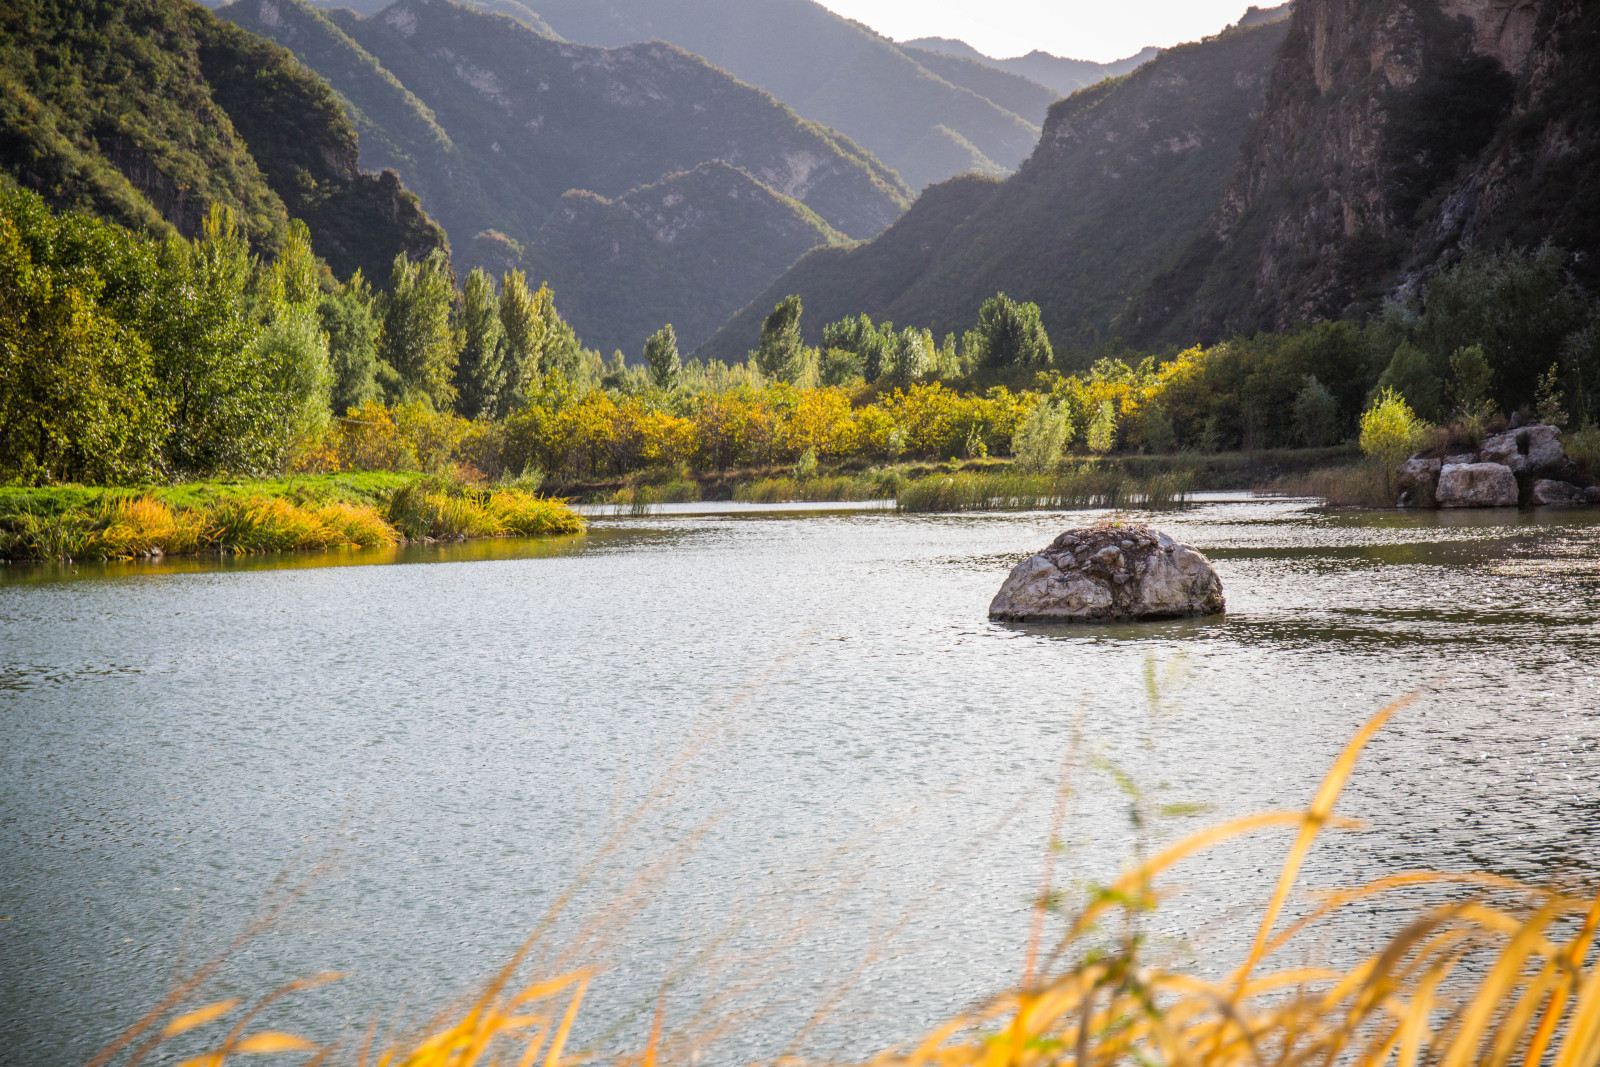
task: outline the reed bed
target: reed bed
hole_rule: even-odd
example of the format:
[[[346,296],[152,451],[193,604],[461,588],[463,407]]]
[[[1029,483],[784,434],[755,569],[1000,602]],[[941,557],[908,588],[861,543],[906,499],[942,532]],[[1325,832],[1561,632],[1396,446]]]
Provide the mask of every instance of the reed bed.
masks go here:
[[[182,508],[148,495],[102,496],[87,503],[43,513],[25,510],[0,515],[0,559],[38,562],[108,561],[215,553],[236,555],[317,550],[392,548],[408,540],[511,536],[537,537],[582,532],[584,522],[565,503],[518,490],[466,490],[439,483],[414,482],[395,492],[386,508],[349,501],[295,501],[281,496],[237,495]]]
[[[734,488],[733,498],[736,502],[765,504],[809,502],[853,502],[893,498],[899,482],[891,476],[853,475],[820,475],[809,477],[771,477],[740,484]]]
[[[1340,507],[1393,508],[1397,502],[1392,478],[1385,470],[1370,463],[1356,463],[1345,466],[1320,468],[1295,474],[1282,475],[1258,487],[1258,491],[1271,495],[1320,498],[1330,505]]]
[[[1142,477],[1108,466],[1086,465],[1058,472],[1030,473],[1012,470],[942,474],[912,480],[901,488],[895,505],[902,512],[923,513],[981,511],[1136,507],[1157,509],[1184,505],[1192,489],[1193,477],[1189,472],[1165,472]]]
[[[1304,810],[1262,813],[1234,820],[1167,846],[1092,895],[1054,941],[1044,935],[1053,886],[1045,880],[1018,986],[937,1028],[921,1040],[868,1059],[868,1067],[1100,1067],[1142,1064],[1199,1067],[1350,1065],[1354,1067],[1591,1067],[1600,1062],[1600,966],[1595,949],[1600,903],[1592,888],[1527,886],[1497,875],[1403,871],[1302,904],[1294,894],[1302,866],[1321,834],[1357,825],[1335,813],[1337,803],[1363,749],[1399,705],[1374,716],[1343,751]],[[707,1050],[706,1034],[668,1032],[661,1006],[636,1052],[619,1056],[569,1047],[594,971],[577,966],[534,977],[524,972],[542,948],[536,933],[461,1012],[421,1030],[423,1036],[382,1048],[370,1037],[347,1045],[317,1043],[295,1033],[256,1029],[261,1010],[325,979],[285,985],[249,1007],[232,997],[191,1007],[215,966],[202,967],[90,1063],[92,1067],[139,1063],[168,1041],[209,1039],[186,1067],[210,1067],[266,1053],[296,1053],[299,1062],[418,1067],[610,1063],[623,1067],[695,1062]],[[1267,831],[1289,834],[1292,840],[1275,879],[1261,886],[1264,902],[1254,936],[1240,942],[1238,965],[1223,975],[1201,975],[1152,959],[1143,931],[1167,894],[1166,883],[1186,860]],[[1306,966],[1291,960],[1336,917],[1354,907],[1393,925],[1379,949],[1343,969]],[[1449,902],[1424,907],[1405,896],[1428,886],[1450,888]],[[811,1062],[798,1054],[779,1061],[792,1067]]]

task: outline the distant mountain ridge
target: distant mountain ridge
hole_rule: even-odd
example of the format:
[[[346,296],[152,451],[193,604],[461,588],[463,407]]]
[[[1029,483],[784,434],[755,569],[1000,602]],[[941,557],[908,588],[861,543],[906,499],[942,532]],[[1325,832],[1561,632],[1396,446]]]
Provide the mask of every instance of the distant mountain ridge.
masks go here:
[[[1007,174],[1025,159],[1037,139],[1039,126],[969,87],[946,79],[886,38],[809,0],[539,0],[538,12],[565,39],[614,47],[654,39],[672,42],[769,91],[804,116],[842,132],[899,172],[914,190],[968,171]]]
[[[1116,325],[1131,297],[1175,260],[1205,227],[1226,191],[1251,127],[1266,98],[1266,88],[1288,25],[1280,23],[1233,29],[1201,42],[1174,47],[1121,79],[1102,82],[1055,104],[1035,153],[1015,175],[1001,182],[964,177],[929,189],[891,230],[868,244],[811,252],[721,330],[706,350],[727,357],[753,345],[763,314],[790,292],[801,295],[807,310],[806,332],[814,341],[824,323],[858,311],[943,333],[970,327],[982,302],[997,291],[1038,303],[1059,354],[1086,359],[1116,342]]]
[[[1039,50],[1018,57],[997,59],[984,54],[965,42],[951,38],[929,37],[901,42],[906,48],[982,64],[993,69],[1043,86],[1062,97],[1109,77],[1117,77],[1136,69],[1160,53],[1161,49],[1150,47],[1122,59],[1105,63],[1061,57]]]
[[[568,43],[530,29],[521,21],[448,0],[399,0],[364,18],[349,10],[317,11],[301,0],[235,0],[221,14],[290,47],[340,91],[362,135],[364,159],[400,171],[451,233],[459,266],[524,263],[557,288],[564,311],[590,344],[637,354],[645,336],[672,320],[686,345],[702,342],[712,329],[809,247],[878,234],[906,208],[909,192],[892,171],[834,132],[800,118],[776,100],[673,45],[655,42],[610,49]],[[704,219],[727,200],[749,236],[714,224],[685,226],[672,243],[652,228],[626,222],[629,211],[671,177],[669,194],[688,201],[682,213]],[[673,252],[692,257],[702,268],[688,275],[667,263],[655,280],[621,262],[660,262]],[[727,164],[715,179],[699,168],[712,161]],[[710,318],[706,334],[696,335],[695,324]]]
[[[364,174],[358,167],[357,136],[330,88],[284,50],[221,20],[191,0],[87,0],[79,5],[20,0],[0,8],[0,160],[19,183],[42,192],[54,206],[90,210],[127,225],[195,234],[212,204],[230,206],[257,247],[272,249],[292,217],[311,227],[316,249],[342,277],[358,268],[383,275],[399,250],[419,255],[445,244],[445,236],[393,174]]]

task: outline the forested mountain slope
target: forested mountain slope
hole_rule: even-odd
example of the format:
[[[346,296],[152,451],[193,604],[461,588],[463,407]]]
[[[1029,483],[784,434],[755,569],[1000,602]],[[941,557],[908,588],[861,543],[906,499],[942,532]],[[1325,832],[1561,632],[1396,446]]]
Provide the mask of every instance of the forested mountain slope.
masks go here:
[[[704,341],[689,324],[710,318],[712,328],[810,247],[878,234],[906,208],[909,193],[893,172],[848,141],[798,116],[768,95],[672,45],[656,42],[610,49],[566,43],[531,30],[517,21],[444,0],[401,0],[366,18],[347,10],[319,12],[300,0],[239,0],[221,13],[292,48],[339,90],[362,133],[364,160],[401,172],[451,234],[459,265],[505,267],[521,260],[553,284],[589,343],[636,353],[645,336],[670,320],[689,344]],[[649,197],[644,188],[665,189],[680,217],[704,220],[725,212],[749,229],[742,234],[724,225],[655,226],[622,217]],[[692,173],[709,161],[727,164],[721,181],[662,179]],[[687,275],[672,262],[680,254],[691,257],[701,269]]]
[[[444,243],[444,236],[394,175],[364,174],[357,167],[357,136],[332,90],[284,50],[221,20],[192,0],[17,0],[0,6],[0,157],[8,173],[58,206],[91,210],[126,224],[193,235],[213,203],[233,208],[257,248],[274,249],[292,217],[310,225],[319,252],[341,277],[358,268],[384,275],[397,251],[421,254]]]
[[[773,94],[801,114],[841,131],[898,171],[915,190],[967,171],[1006,174],[1024,159],[1037,138],[1037,126],[981,94],[937,75],[889,40],[808,0],[539,0],[538,11],[557,32],[570,40],[612,46],[657,39],[680,45]]]
[[[1262,119],[1221,209],[1179,266],[1159,279],[1129,319],[1129,332],[1148,338],[1206,337],[1372,308],[1389,292],[1408,290],[1465,247],[1554,243],[1578,255],[1573,265],[1592,280],[1600,270],[1600,185],[1592,179],[1600,162],[1600,7],[1577,0],[1299,0]]]
[[[1101,83],[1054,105],[1038,148],[1016,175],[998,184],[963,179],[929,191],[895,227],[873,242],[852,249],[812,252],[719,333],[710,349],[724,355],[750,347],[759,328],[760,316],[785,294],[799,293],[808,309],[806,328],[813,336],[828,319],[856,311],[932,329],[937,333],[960,330],[975,320],[980,303],[998,291],[1039,304],[1058,353],[1089,356],[1115,340],[1112,326],[1131,294],[1172,263],[1197,235],[1220,203],[1259,108],[1286,24],[1234,29],[1202,42],[1171,49],[1124,78]]]

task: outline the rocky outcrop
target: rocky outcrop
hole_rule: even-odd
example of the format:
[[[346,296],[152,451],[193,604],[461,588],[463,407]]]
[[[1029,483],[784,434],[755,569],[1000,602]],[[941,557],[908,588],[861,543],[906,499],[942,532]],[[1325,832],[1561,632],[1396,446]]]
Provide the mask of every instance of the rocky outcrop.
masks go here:
[[[1206,233],[1137,300],[1123,332],[1128,339],[1192,342],[1373,309],[1392,294],[1408,295],[1467,248],[1536,247],[1547,241],[1574,254],[1573,269],[1592,277],[1600,241],[1595,184],[1587,180],[1600,157],[1600,94],[1595,93],[1600,7],[1582,0],[1298,0],[1261,117],[1223,202]]]
[[[1106,524],[1064,532],[1048,548],[1016,565],[989,607],[990,618],[1004,621],[1029,622],[1089,623],[1178,618],[1222,614],[1226,607],[1221,581],[1208,559],[1197,550],[1145,525]]]
[[[1559,427],[1540,424],[1515,428],[1486,438],[1476,451],[1443,456],[1416,455],[1401,465],[1396,474],[1399,506],[1454,508],[1534,506],[1539,507],[1577,506],[1600,501],[1600,489],[1586,487],[1577,465],[1565,454]]]
[[[1507,467],[1497,463],[1470,463],[1449,465],[1442,468],[1436,491],[1437,505],[1442,508],[1514,507],[1519,503],[1519,489],[1514,473]]]

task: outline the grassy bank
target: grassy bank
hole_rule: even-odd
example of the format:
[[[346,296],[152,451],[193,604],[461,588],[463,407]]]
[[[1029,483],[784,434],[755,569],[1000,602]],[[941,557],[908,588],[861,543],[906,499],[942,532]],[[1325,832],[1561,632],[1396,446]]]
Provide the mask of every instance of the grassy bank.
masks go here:
[[[911,487],[919,500],[938,496],[938,486],[951,477],[974,492],[958,494],[964,502],[981,495],[979,478],[995,479],[987,496],[994,500],[1034,498],[1044,502],[1038,506],[1084,507],[1137,501],[1147,496],[1159,501],[1184,492],[1261,489],[1288,479],[1303,478],[1323,468],[1356,462],[1360,455],[1353,447],[1218,453],[1181,452],[1172,454],[1069,457],[1056,475],[1025,476],[1049,481],[1021,482],[1022,474],[1009,459],[988,458],[937,463],[915,462],[869,467],[842,466],[815,472],[800,472],[791,467],[750,468],[716,472],[675,471],[639,474],[627,480],[562,485],[560,495],[591,502],[645,508],[654,504],[702,501],[730,501],[762,504],[897,499]]]
[[[58,562],[345,549],[377,549],[418,541],[510,536],[537,537],[580,533],[584,521],[563,502],[514,488],[483,488],[413,474],[361,473],[258,481],[208,482],[130,490],[72,486],[0,490],[0,560]]]

